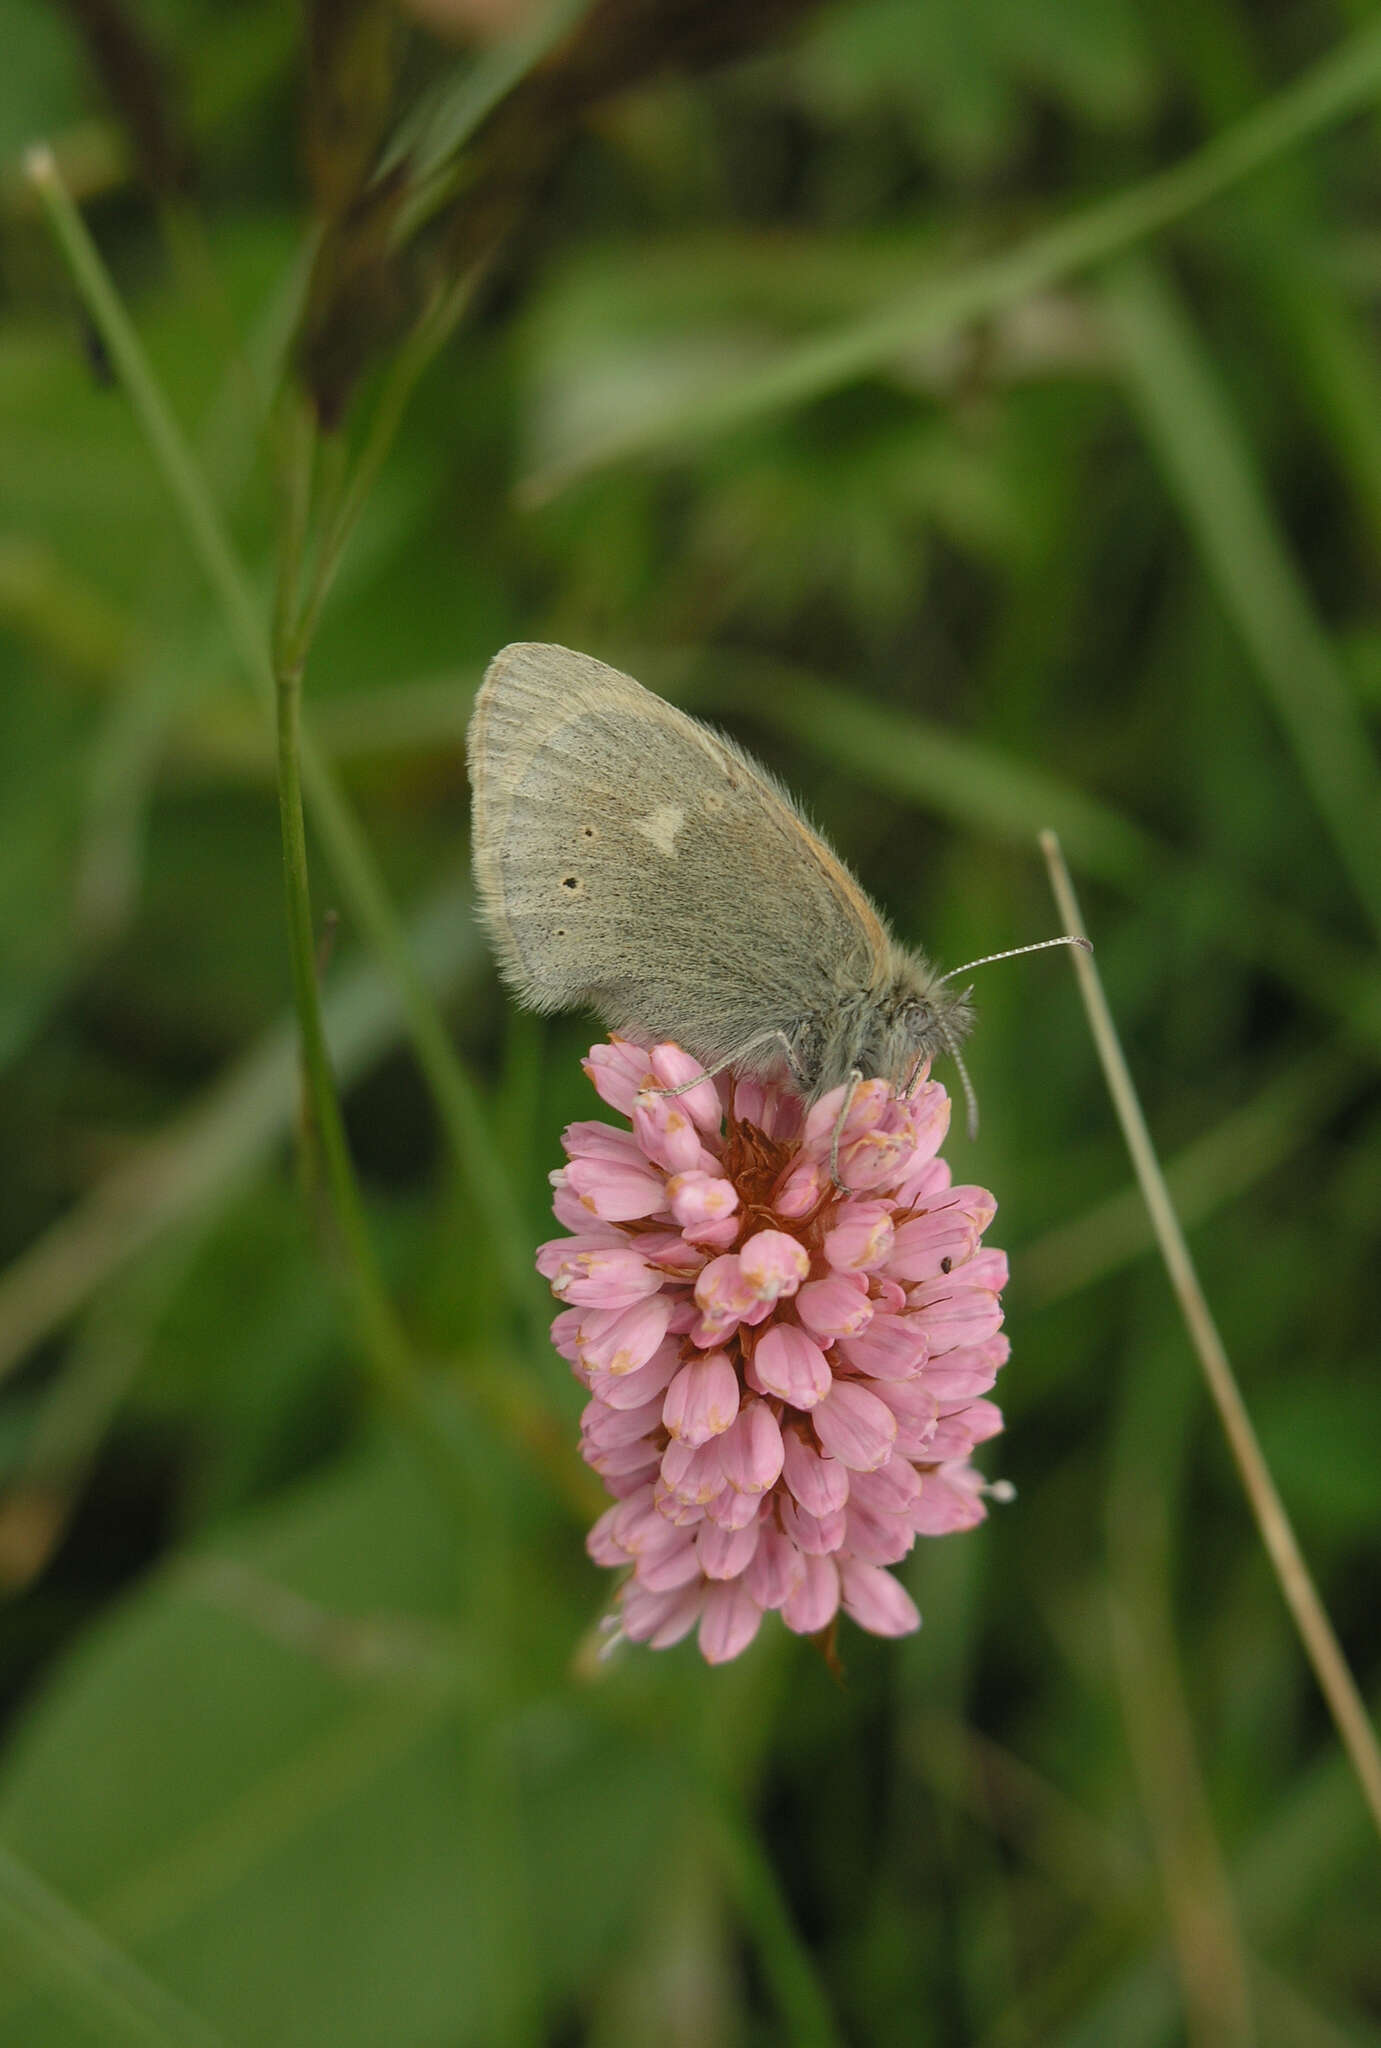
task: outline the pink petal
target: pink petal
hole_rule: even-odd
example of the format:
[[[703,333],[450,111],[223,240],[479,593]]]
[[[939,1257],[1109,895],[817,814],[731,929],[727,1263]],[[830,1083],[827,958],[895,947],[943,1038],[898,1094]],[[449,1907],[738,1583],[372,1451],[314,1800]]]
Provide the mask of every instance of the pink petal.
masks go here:
[[[628,1410],[615,1410],[595,1397],[586,1406],[581,1419],[581,1430],[585,1439],[601,1449],[614,1449],[651,1435],[660,1426],[662,1402],[656,1400]]]
[[[813,1214],[829,1185],[827,1169],[817,1160],[807,1155],[798,1157],[784,1172],[771,1198],[769,1207],[784,1220],[797,1220]]]
[[[932,1157],[917,1169],[908,1169],[906,1176],[896,1189],[894,1197],[899,1210],[931,1206],[950,1186],[951,1174],[948,1163],[942,1158]]]
[[[648,1091],[638,1096],[633,1109],[633,1134],[643,1154],[665,1173],[675,1175],[715,1164],[702,1145],[697,1127],[682,1101],[672,1096]]]
[[[552,1291],[567,1304],[613,1310],[627,1307],[660,1290],[663,1279],[632,1248],[606,1248],[567,1255],[551,1277]]]
[[[907,1517],[878,1511],[870,1505],[851,1499],[846,1514],[847,1529],[845,1547],[850,1555],[872,1564],[885,1566],[900,1562],[913,1548],[916,1533]]]
[[[624,1233],[609,1226],[596,1225],[593,1229],[580,1229],[571,1235],[548,1241],[538,1247],[534,1261],[537,1271],[550,1282],[569,1259],[582,1253],[605,1250],[628,1249],[628,1240]],[[593,1220],[586,1215],[585,1224]]]
[[[668,1592],[698,1581],[701,1576],[693,1532],[671,1528],[671,1532],[679,1541],[656,1551],[647,1551],[639,1556],[634,1566],[634,1580],[637,1585],[653,1592]]]
[[[707,1662],[717,1664],[729,1661],[739,1655],[753,1640],[761,1623],[762,1611],[746,1591],[740,1579],[711,1584],[705,1594],[699,1633],[699,1646]]]
[[[744,1574],[745,1588],[760,1607],[767,1611],[781,1609],[805,1583],[806,1570],[803,1555],[783,1532],[769,1522],[760,1525],[757,1546]]]
[[[725,1580],[736,1578],[748,1567],[758,1546],[760,1525],[755,1522],[737,1530],[726,1530],[707,1520],[699,1528],[696,1539],[696,1546],[700,1569],[708,1579]]]
[[[682,1501],[669,1492],[659,1470],[653,1486],[654,1503],[659,1516],[678,1527],[688,1527],[696,1525],[706,1517],[706,1507],[696,1502]]]
[[[610,1042],[594,1045],[581,1065],[602,1100],[620,1113],[631,1117],[634,1101],[652,1077],[649,1055],[642,1049],[614,1036]]]
[[[703,1582],[697,1580],[687,1587],[662,1594],[653,1594],[630,1582],[622,1592],[619,1610],[623,1633],[631,1640],[648,1642],[653,1648],[665,1648],[684,1638],[700,1618],[704,1594]]]
[[[815,1634],[827,1627],[837,1613],[840,1597],[839,1571],[833,1557],[805,1556],[802,1561],[804,1569],[803,1583],[789,1596],[781,1611],[786,1626],[797,1634]]]
[[[598,1120],[572,1122],[564,1129],[561,1141],[569,1159],[593,1159],[616,1165],[646,1170],[647,1161],[633,1133],[620,1129]]]
[[[967,1458],[974,1446],[1001,1432],[1003,1425],[1001,1411],[992,1403],[985,1400],[974,1400],[961,1410],[941,1418],[928,1449],[928,1457],[940,1463]]]
[[[882,1202],[847,1201],[837,1210],[834,1225],[824,1236],[824,1252],[829,1263],[836,1271],[859,1272],[872,1271],[886,1264],[893,1242],[894,1228],[890,1206]]]
[[[634,1220],[658,1214],[666,1208],[665,1181],[652,1167],[617,1163],[603,1159],[575,1159],[565,1170],[565,1183],[597,1217],[608,1223]]]
[[[673,1215],[679,1225],[695,1227],[718,1223],[732,1216],[738,1207],[738,1194],[731,1181],[699,1169],[678,1173],[666,1183],[666,1195]]]
[[[919,1627],[921,1618],[911,1598],[891,1573],[877,1566],[845,1557],[839,1563],[842,1602],[847,1613],[864,1629],[882,1636],[900,1636]]]
[[[1010,1341],[1000,1334],[978,1345],[954,1349],[928,1362],[923,1375],[924,1384],[935,1396],[942,1410],[948,1410],[988,1391],[994,1383],[997,1373],[1010,1355]]]
[[[579,1451],[583,1460],[608,1481],[636,1475],[641,1479],[657,1469],[659,1453],[645,1438],[621,1446],[603,1447],[584,1436],[580,1442]]]
[[[906,1380],[915,1376],[926,1362],[929,1346],[927,1330],[918,1316],[878,1314],[861,1336],[840,1340],[839,1352],[852,1369],[874,1379],[892,1381]]]
[[[629,1307],[615,1310],[597,1310],[582,1317],[578,1343],[580,1360],[592,1374],[609,1373],[619,1376],[636,1370],[649,1361],[665,1339],[674,1307],[674,1297],[663,1291]]]
[[[559,1169],[548,1176],[553,1192],[552,1208],[556,1221],[570,1232],[590,1237],[601,1234],[609,1241],[622,1241],[622,1234],[616,1226],[601,1224],[590,1209],[573,1190],[565,1186],[565,1169]]]
[[[704,1506],[705,1517],[722,1529],[733,1530],[745,1528],[759,1519],[765,1496],[740,1492],[726,1484],[718,1494]]]
[[[660,1417],[671,1436],[694,1448],[725,1432],[733,1423],[739,1411],[739,1381],[732,1365],[724,1352],[710,1352],[681,1367],[667,1389]]]
[[[798,1293],[796,1307],[802,1323],[814,1335],[829,1341],[842,1336],[857,1336],[866,1329],[874,1314],[874,1307],[862,1286],[843,1274],[834,1273],[822,1280],[807,1282]]]
[[[733,1426],[715,1442],[721,1461],[724,1479],[737,1490],[748,1495],[762,1494],[775,1484],[781,1473],[784,1453],[781,1431],[775,1416],[764,1401],[754,1398],[743,1405]]]
[[[933,1357],[956,1348],[978,1345],[996,1334],[1002,1322],[1002,1309],[995,1293],[963,1284],[957,1274],[918,1286],[910,1295],[911,1308],[923,1324]],[[966,1274],[974,1262],[958,1271]]]
[[[674,1098],[704,1133],[717,1135],[721,1130],[723,1115],[721,1103],[712,1081],[705,1077],[703,1067],[674,1043],[669,1042],[653,1047],[650,1058],[656,1086],[686,1090]]]
[[[902,1225],[897,1231],[892,1255],[886,1265],[889,1277],[911,1284],[943,1277],[953,1266],[963,1264],[975,1252],[980,1233],[961,1212],[951,1207],[926,1213]]]
[[[871,1472],[854,1474],[850,1488],[850,1501],[865,1504],[875,1512],[891,1514],[909,1514],[922,1492],[921,1479],[910,1459],[894,1454],[884,1465]]]
[[[785,1296],[794,1295],[809,1272],[809,1256],[799,1241],[785,1233],[773,1230],[763,1230],[748,1238],[740,1248],[738,1258],[741,1275],[757,1301],[772,1303]]]
[[[767,1393],[778,1397],[801,1410],[809,1410],[830,1391],[833,1379],[829,1364],[822,1350],[800,1329],[792,1325],[774,1324],[758,1339],[752,1354],[753,1373],[759,1386]]]
[[[742,1271],[738,1256],[731,1254],[724,1254],[709,1261],[697,1278],[694,1291],[695,1300],[705,1320],[731,1319],[736,1322],[744,1317],[758,1302],[758,1298]]]
[[[1005,1252],[995,1247],[982,1249],[966,1262],[962,1272],[963,1283],[971,1287],[987,1289],[995,1293],[1001,1293],[1008,1284],[1009,1274],[1008,1260]]]
[[[661,1477],[667,1488],[678,1500],[703,1506],[715,1498],[725,1484],[725,1474],[721,1465],[720,1448],[725,1439],[716,1438],[697,1448],[672,1441],[661,1456],[660,1466]]]
[[[922,1493],[912,1512],[912,1523],[920,1536],[941,1536],[972,1528],[984,1520],[987,1512],[981,1496],[984,1485],[982,1478],[972,1467],[962,1464],[951,1464],[922,1473]]]
[[[934,1435],[938,1418],[938,1405],[928,1386],[928,1366],[920,1379],[903,1382],[872,1381],[870,1389],[893,1411],[898,1426],[894,1454],[909,1458],[918,1457],[925,1451]]]
[[[874,1394],[858,1384],[836,1379],[828,1396],[812,1411],[812,1424],[823,1451],[854,1471],[868,1471],[884,1463],[890,1454],[897,1431],[897,1421],[890,1408]]]
[[[558,1354],[574,1365],[577,1360],[577,1336],[582,1319],[582,1312],[576,1308],[560,1311],[554,1318],[550,1330],[551,1341]]]
[[[615,1521],[625,1503],[617,1502],[601,1514],[586,1536],[586,1551],[594,1562],[605,1567],[619,1567],[628,1563],[628,1552],[615,1533]]]
[[[816,1517],[825,1517],[842,1507],[850,1496],[852,1481],[848,1469],[832,1458],[823,1458],[798,1425],[783,1430],[784,1458],[783,1475],[787,1488],[799,1504]]]
[[[706,1253],[688,1241],[682,1231],[678,1230],[644,1230],[637,1234],[637,1249],[645,1260],[673,1279],[688,1284],[692,1284],[706,1262]]]
[[[680,1348],[673,1339],[663,1342],[643,1365],[621,1374],[605,1371],[589,1375],[590,1390],[607,1406],[618,1409],[637,1408],[663,1392],[677,1369]]]
[[[789,1496],[780,1500],[778,1508],[783,1530],[801,1552],[807,1555],[825,1555],[839,1550],[844,1543],[847,1529],[846,1509],[841,1508],[818,1517],[801,1507]]]

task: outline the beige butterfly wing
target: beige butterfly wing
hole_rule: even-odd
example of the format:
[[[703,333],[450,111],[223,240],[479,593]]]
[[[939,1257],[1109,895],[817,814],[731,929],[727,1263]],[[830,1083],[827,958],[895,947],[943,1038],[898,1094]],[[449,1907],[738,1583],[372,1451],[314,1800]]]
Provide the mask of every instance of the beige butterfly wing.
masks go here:
[[[889,935],[856,882],[771,780],[733,745],[616,671],[587,656],[556,646],[518,642],[495,657],[478,695],[467,739],[474,800],[473,860],[481,905],[506,981],[535,1010],[594,1007],[610,1027],[644,1042],[673,1038],[706,1064],[729,1060],[772,1034],[836,1009],[843,996],[880,985],[888,970]]]

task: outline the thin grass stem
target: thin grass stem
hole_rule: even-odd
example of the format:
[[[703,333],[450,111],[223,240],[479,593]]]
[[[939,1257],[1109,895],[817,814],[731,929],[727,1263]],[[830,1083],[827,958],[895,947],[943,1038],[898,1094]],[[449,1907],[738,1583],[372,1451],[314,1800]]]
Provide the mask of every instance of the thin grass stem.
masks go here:
[[[1093,957],[1077,947],[1070,949],[1097,1052],[1171,1284],[1223,1427],[1265,1549],[1377,1828],[1381,1834],[1381,1752],[1362,1699],[1312,1579],[1256,1435],[1166,1187]],[[1085,932],[1078,900],[1055,833],[1047,831],[1039,839],[1060,913],[1069,931]]]
[[[410,1038],[462,1175],[474,1194],[477,1213],[489,1223],[500,1272],[515,1307],[533,1334],[543,1326],[525,1236],[501,1156],[487,1129],[476,1091],[455,1055],[439,1013],[409,954],[405,934],[361,828],[326,759],[302,730],[297,743],[303,789],[333,871],[365,936],[396,980]],[[245,675],[268,708],[276,701],[276,677],[257,599],[233,550],[203,478],[152,370],[141,342],[46,146],[38,146],[27,154],[26,172],[93,321],[101,334],[172,497],[186,522],[189,540],[216,597]]]
[[[777,410],[815,400],[922,344],[974,323],[1143,242],[1345,118],[1358,112],[1381,91],[1381,26],[1372,21],[1337,46],[1300,78],[1179,163],[1044,230],[1012,249],[973,264],[950,277],[932,278],[890,304],[789,347],[760,369],[653,415],[637,418],[529,478],[525,495],[534,502],[552,496],[583,473],[660,448],[693,444]]]

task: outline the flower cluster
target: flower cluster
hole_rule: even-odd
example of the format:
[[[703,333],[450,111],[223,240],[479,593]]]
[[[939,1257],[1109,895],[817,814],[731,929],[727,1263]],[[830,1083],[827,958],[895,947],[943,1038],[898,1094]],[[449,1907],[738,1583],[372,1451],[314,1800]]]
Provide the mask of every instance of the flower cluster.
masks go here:
[[[905,1099],[877,1079],[856,1086],[841,1125],[841,1089],[806,1109],[788,1088],[724,1074],[713,1081],[675,1044],[638,1048],[617,1039],[591,1048],[585,1069],[602,1100],[632,1122],[629,1130],[590,1120],[564,1132],[568,1164],[553,1174],[555,1218],[572,1234],[542,1246],[537,1265],[562,1304],[552,1339],[591,1395],[582,1420],[582,1454],[616,1498],[587,1539],[598,1564],[631,1569],[618,1597],[616,1632],[663,1648],[699,1627],[699,1649],[712,1664],[732,1659],[750,1643],[769,1609],[799,1634],[823,1630],[841,1609],[872,1633],[897,1636],[919,1625],[916,1607],[891,1571],[921,1535],[943,1535],[983,1520],[985,1483],[968,1461],[973,1447],[1002,1428],[999,1409],[985,1397],[1008,1353],[998,1297],[1007,1277],[1004,1254],[979,1245],[996,1205],[984,1189],[954,1186],[938,1153],[951,1113],[946,1090],[927,1078]]]

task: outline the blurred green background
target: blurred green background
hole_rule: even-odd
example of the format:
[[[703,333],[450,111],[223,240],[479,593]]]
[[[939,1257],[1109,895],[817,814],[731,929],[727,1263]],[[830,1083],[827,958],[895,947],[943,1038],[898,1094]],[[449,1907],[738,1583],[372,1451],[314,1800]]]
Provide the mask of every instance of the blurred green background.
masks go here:
[[[1378,1688],[1381,924],[1381,37],[1358,0],[1249,7],[1236,0],[907,0],[530,10],[511,0],[283,7],[279,0],[4,0],[0,118],[0,1238],[0,1581],[0,2044],[895,2044],[1381,2044],[1378,1848],[1255,1534],[1147,1236],[1065,962],[1055,954],[985,972],[971,1060],[985,1125],[955,1170],[994,1189],[1011,1262],[1005,1435],[984,1457],[1018,1492],[978,1533],[920,1546],[904,1570],[927,1626],[901,1644],[841,1634],[843,1674],[771,1623],[738,1665],[708,1671],[691,1644],[594,1668],[588,1640],[608,1592],[581,1545],[598,1500],[574,1451],[579,1391],[545,1344],[543,1290],[527,1273],[564,1122],[594,1110],[577,1062],[592,1025],[517,1016],[501,998],[468,904],[463,727],[485,660],[512,637],[588,649],[726,725],[796,788],[907,937],[952,962],[1057,929],[1033,834],[1061,830],[1152,1125],[1267,1451],[1364,1690]],[[322,988],[369,1225],[449,1478],[371,1375],[299,1103],[269,713],[245,686],[245,654],[19,166],[48,137],[230,529],[256,622],[268,621],[281,525],[282,384],[304,377],[329,427],[317,477],[372,477],[305,667]],[[420,978],[411,993],[340,819],[342,789]],[[427,988],[442,1005],[459,1065],[427,1035]]]

